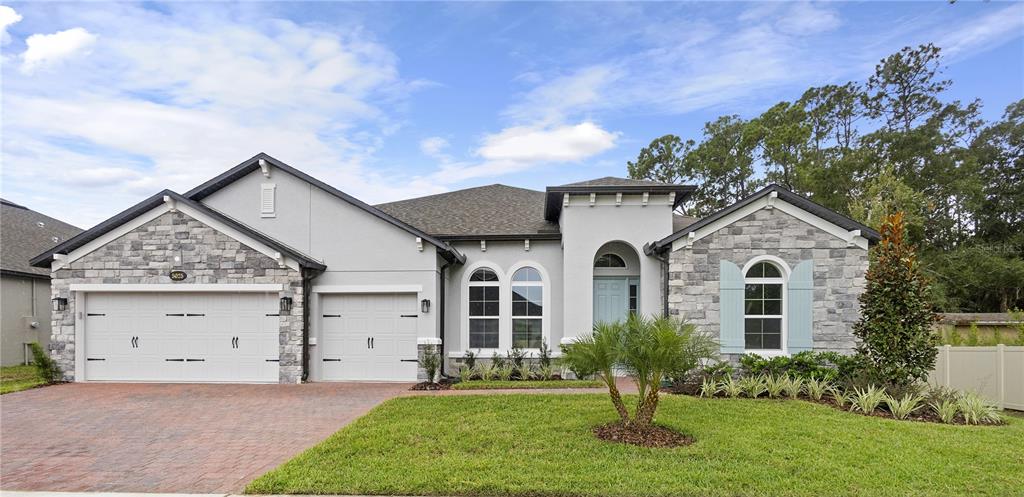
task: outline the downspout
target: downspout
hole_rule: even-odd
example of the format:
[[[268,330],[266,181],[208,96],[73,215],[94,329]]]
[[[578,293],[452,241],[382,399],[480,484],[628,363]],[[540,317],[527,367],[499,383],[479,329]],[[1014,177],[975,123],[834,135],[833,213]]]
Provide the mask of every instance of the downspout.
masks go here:
[[[663,316],[669,317],[669,274],[670,256],[667,250],[663,250],[663,247],[658,247],[656,242],[644,245],[644,252],[649,256],[657,258],[661,263],[663,269],[661,273],[662,279]]]
[[[303,305],[302,355],[302,374],[301,378],[303,383],[308,382],[309,372],[309,359],[310,355],[309,346],[310,319],[311,293],[311,270],[303,268],[302,273]]]
[[[445,343],[445,301],[446,287],[445,274],[447,269],[452,263],[446,260],[439,270],[440,282],[438,297],[438,306],[439,334],[441,342],[440,349],[441,360],[440,373],[440,377],[446,377],[445,371],[446,369]]]

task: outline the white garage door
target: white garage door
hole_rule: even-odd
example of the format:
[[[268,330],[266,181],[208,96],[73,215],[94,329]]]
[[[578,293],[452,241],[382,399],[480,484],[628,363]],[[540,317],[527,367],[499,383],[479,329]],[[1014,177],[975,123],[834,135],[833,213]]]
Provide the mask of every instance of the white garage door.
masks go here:
[[[417,376],[417,323],[419,312],[416,294],[347,294],[343,295],[323,295],[321,302],[321,379],[326,381],[353,380],[416,381]]]
[[[85,336],[85,376],[87,380],[102,381],[204,382],[278,382],[279,336],[278,298],[275,294],[227,293],[88,293],[86,297]]]

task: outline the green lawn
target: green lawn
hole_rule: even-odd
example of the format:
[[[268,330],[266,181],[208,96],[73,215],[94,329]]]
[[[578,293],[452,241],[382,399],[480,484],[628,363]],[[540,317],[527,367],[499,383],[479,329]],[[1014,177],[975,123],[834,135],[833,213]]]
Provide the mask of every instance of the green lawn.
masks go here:
[[[608,396],[538,394],[490,396],[418,396],[391,400],[297,457],[249,484],[248,493],[546,496],[588,495],[629,496],[667,495],[682,496],[793,496],[856,495],[861,496],[1024,495],[1024,418],[1010,418],[1007,426],[952,426],[866,417],[803,401],[704,399],[685,396],[664,396],[657,422],[697,437],[694,445],[671,449],[649,449],[600,441],[591,435],[590,427],[615,419]]]
[[[562,380],[540,381],[523,381],[515,380],[503,381],[499,380],[489,381],[474,380],[472,381],[456,383],[453,388],[457,390],[507,389],[553,389],[576,388],[595,388],[604,386],[601,382],[594,380]]]
[[[0,394],[10,393],[28,389],[43,385],[46,383],[39,375],[34,365],[21,365],[19,366],[10,366],[0,368]]]

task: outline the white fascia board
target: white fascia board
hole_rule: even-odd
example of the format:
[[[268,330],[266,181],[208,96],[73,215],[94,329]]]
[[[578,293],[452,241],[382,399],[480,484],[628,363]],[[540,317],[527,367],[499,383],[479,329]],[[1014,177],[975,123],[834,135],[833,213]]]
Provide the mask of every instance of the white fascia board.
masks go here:
[[[771,199],[766,195],[754,201],[691,233],[692,237],[685,237],[675,240],[672,245],[672,250],[674,251],[686,248],[687,244],[691,244],[720,230],[759,210],[767,207],[770,202],[775,209],[790,215],[840,239],[848,242],[852,241],[855,245],[865,250],[868,250],[868,240],[860,236],[854,236],[851,241],[850,231],[807,211],[778,198]]]
[[[171,283],[158,283],[154,284],[73,284],[69,285],[69,291],[94,292],[280,292],[284,290],[284,284],[193,284]]]
[[[202,212],[182,203],[171,204],[166,202],[144,213],[139,215],[105,234],[74,250],[61,260],[55,260],[51,266],[52,270],[56,270],[69,264],[129,233],[146,223],[175,208],[179,211],[271,258],[276,259],[279,252],[246,234],[215,219]],[[300,270],[299,264],[291,258],[284,257],[285,265],[297,271]]]
[[[134,230],[146,223],[173,209],[171,205],[165,202],[147,212],[141,214],[103,235],[72,251],[64,257],[60,259],[55,258],[50,267],[54,271],[60,269]]]
[[[319,293],[328,294],[335,293],[419,293],[423,291],[422,285],[321,285],[312,287],[312,293]]]

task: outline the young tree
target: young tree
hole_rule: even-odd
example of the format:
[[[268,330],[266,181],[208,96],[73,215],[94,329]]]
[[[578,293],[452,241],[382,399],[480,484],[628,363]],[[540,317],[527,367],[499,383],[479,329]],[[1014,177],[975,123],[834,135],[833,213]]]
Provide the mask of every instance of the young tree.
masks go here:
[[[694,181],[697,175],[695,171],[690,170],[685,167],[685,158],[694,144],[693,140],[684,141],[676,135],[669,134],[655,139],[646,147],[641,150],[635,162],[628,160],[627,165],[629,177],[635,179],[645,179],[667,183],[675,183],[689,181]]]
[[[937,317],[931,304],[929,283],[922,273],[913,246],[906,240],[903,214],[898,212],[889,216],[881,227],[883,239],[873,250],[871,263],[866,277],[867,283],[865,291],[861,296],[861,318],[854,326],[853,333],[861,341],[856,350],[865,358],[870,372],[875,379],[886,384],[902,386],[925,380],[934,366],[939,340],[932,327]]]

